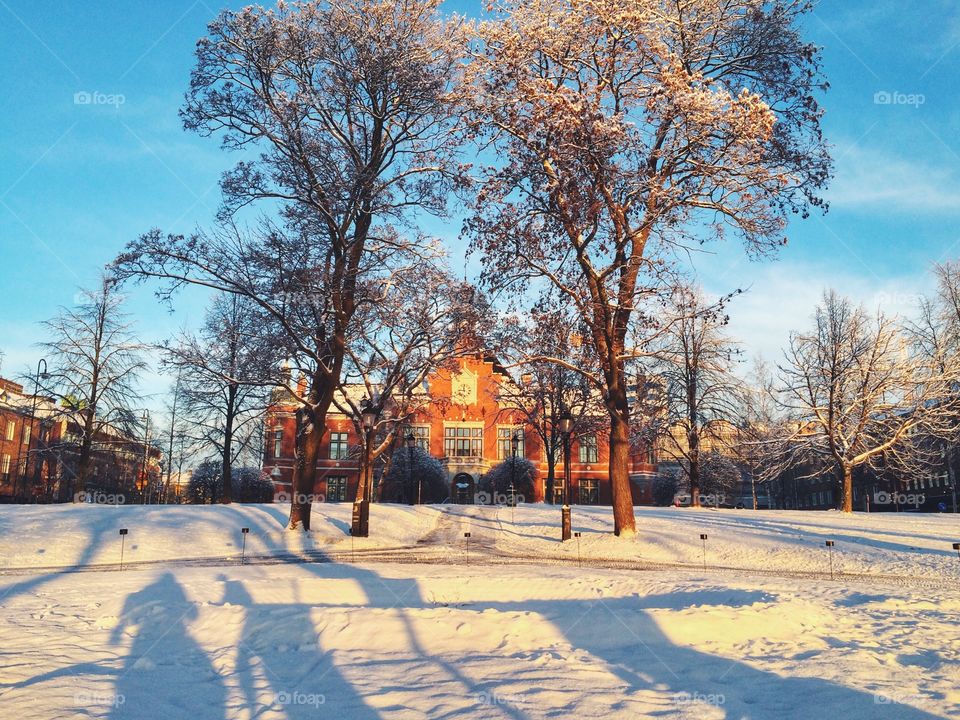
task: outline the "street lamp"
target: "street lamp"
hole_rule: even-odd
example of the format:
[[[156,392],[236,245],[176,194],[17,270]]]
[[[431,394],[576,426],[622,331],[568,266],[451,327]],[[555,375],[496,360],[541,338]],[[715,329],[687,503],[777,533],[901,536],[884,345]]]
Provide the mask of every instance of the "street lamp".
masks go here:
[[[511,471],[510,496],[509,503],[511,507],[515,506],[515,491],[516,471],[517,453],[520,440],[520,430],[515,430],[511,437],[511,448],[512,452]]]
[[[405,442],[408,450],[408,468],[406,489],[404,493],[405,497],[409,497],[409,489],[412,485],[413,463],[413,451],[416,444],[416,438],[412,432],[408,432],[405,438]],[[418,484],[417,505],[421,504],[422,480],[422,474],[418,479]]]
[[[360,499],[354,502],[351,532],[354,536],[365,537],[369,536],[369,509],[372,485],[371,450],[372,433],[380,412],[368,401],[361,413],[361,424],[364,434],[363,462],[361,472]]]
[[[565,541],[571,539],[571,513],[569,503],[569,488],[571,480],[570,459],[570,441],[574,420],[568,408],[564,408],[558,419],[558,427],[563,437],[564,449],[564,481],[563,492],[564,502],[562,508],[562,529],[561,540]]]
[[[25,424],[21,423],[20,441],[17,448],[16,465],[17,475],[13,487],[13,495],[16,500],[17,494],[17,484],[22,477],[29,468],[30,444],[33,439],[34,424],[36,413],[37,398],[39,394],[39,384],[41,377],[45,380],[48,376],[47,364],[45,359],[40,359],[37,366],[37,370],[35,378],[35,391],[33,395],[30,416],[29,434],[26,439],[28,447],[26,461],[24,465],[23,471],[21,471],[20,461],[21,457],[22,447],[24,443],[24,434]],[[26,481],[24,484],[24,490],[26,490]]]

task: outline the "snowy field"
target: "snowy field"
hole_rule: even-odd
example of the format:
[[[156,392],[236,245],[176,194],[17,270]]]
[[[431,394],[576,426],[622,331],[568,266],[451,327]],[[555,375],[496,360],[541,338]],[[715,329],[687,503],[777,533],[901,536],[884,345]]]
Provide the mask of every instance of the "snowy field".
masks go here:
[[[639,536],[630,542],[611,538],[610,508],[574,508],[574,529],[582,533],[577,567],[577,542],[557,543],[559,508],[373,507],[370,539],[350,541],[348,505],[315,507],[313,533],[283,533],[284,508],[266,505],[222,507],[0,507],[0,718],[581,718],[960,718],[960,562],[950,543],[960,540],[960,518],[946,516],[637,509]],[[250,527],[246,555],[253,564],[239,565],[240,527]],[[825,539],[835,540],[835,579],[831,580]],[[120,527],[126,527],[123,573],[118,571]],[[705,571],[700,533],[707,534]]]

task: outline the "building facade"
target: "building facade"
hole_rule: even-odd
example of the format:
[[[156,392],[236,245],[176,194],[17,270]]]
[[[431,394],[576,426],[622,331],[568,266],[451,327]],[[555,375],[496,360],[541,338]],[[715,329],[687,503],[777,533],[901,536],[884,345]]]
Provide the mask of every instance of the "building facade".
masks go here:
[[[52,399],[25,393],[22,385],[0,377],[0,502],[67,502],[73,500],[76,493],[82,490],[77,480],[77,468],[81,438],[81,429],[70,415],[63,412]],[[124,496],[123,502],[136,502],[148,487],[156,486],[161,476],[162,454],[160,449],[142,439],[132,438],[110,426],[100,425],[92,444],[87,490]]]
[[[459,359],[456,369],[438,371],[428,379],[425,389],[428,400],[396,434],[396,446],[403,447],[403,438],[412,433],[418,446],[441,462],[448,479],[450,503],[472,504],[482,497],[483,478],[490,469],[513,455],[512,438],[517,437],[517,456],[526,458],[535,466],[534,497],[522,499],[528,502],[544,501],[548,466],[544,446],[535,430],[522,422],[522,414],[497,402],[502,384],[514,382],[493,356],[480,354]],[[355,500],[360,472],[360,441],[353,419],[333,411],[327,415],[327,432],[318,462],[314,494],[328,503]],[[612,499],[609,482],[607,439],[602,433],[588,433],[572,437],[569,498],[575,504],[610,504]],[[263,468],[281,492],[290,492],[294,459],[295,407],[277,402],[267,416]],[[635,504],[649,504],[656,470],[648,453],[639,450],[631,456],[631,487]],[[563,496],[563,461],[558,457],[554,490],[557,499]]]

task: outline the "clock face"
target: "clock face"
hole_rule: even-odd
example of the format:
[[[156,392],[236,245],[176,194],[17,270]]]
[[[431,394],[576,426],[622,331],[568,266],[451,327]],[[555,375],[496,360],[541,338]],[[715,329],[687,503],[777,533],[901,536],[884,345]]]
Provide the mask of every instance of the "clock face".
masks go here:
[[[454,375],[451,380],[451,393],[453,402],[463,405],[468,405],[475,404],[477,400],[477,376],[464,367],[460,372]]]

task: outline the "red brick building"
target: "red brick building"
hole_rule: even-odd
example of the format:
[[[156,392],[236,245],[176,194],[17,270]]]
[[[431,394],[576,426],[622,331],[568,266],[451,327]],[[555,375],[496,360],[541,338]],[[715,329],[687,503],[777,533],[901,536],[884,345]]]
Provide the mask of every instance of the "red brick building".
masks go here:
[[[76,479],[81,430],[69,416],[63,414],[52,399],[25,393],[22,385],[0,377],[0,502],[64,502],[72,500],[75,493],[81,490]],[[137,438],[132,438],[109,426],[100,426],[93,443],[87,489],[124,496],[126,502],[136,502],[148,485],[156,486],[161,477],[162,454],[160,449]]]
[[[426,389],[431,402],[413,417],[398,436],[398,448],[409,431],[417,438],[417,444],[442,463],[449,482],[451,502],[472,503],[485,473],[512,453],[511,438],[518,430],[521,439],[516,453],[531,461],[537,469],[534,501],[544,501],[547,467],[543,445],[535,431],[523,424],[519,413],[498,404],[498,387],[513,380],[492,356],[478,356],[460,359],[457,371],[439,371],[430,378]],[[358,449],[360,444],[352,419],[335,412],[327,415],[328,430],[317,466],[318,472],[314,492],[329,502],[352,501],[355,497],[359,474]],[[574,438],[571,447],[571,475],[570,502],[580,504],[611,504],[607,442],[603,433],[590,433]],[[279,489],[289,491],[291,485],[294,449],[294,407],[276,405],[267,416],[264,471],[273,478]],[[631,460],[631,485],[635,504],[652,504],[652,481],[657,471],[647,453],[637,453]],[[557,460],[555,491],[562,495],[563,469],[562,458]]]

